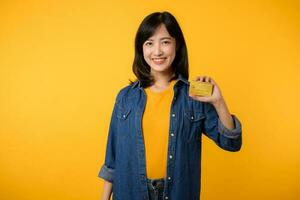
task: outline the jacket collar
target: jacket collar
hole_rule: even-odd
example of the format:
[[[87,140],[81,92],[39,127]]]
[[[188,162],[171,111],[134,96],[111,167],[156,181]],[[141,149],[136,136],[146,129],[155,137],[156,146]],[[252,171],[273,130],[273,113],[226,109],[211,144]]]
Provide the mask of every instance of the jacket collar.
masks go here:
[[[181,81],[186,84],[189,85],[189,81],[180,74],[179,73],[177,80],[177,82]],[[136,80],[131,87],[134,88],[138,86],[138,88],[142,88],[140,81],[141,80]]]

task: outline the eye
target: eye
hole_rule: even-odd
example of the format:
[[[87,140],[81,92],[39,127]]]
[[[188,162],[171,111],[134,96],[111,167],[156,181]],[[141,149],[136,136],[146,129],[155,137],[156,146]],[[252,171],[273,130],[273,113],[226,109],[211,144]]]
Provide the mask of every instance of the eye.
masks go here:
[[[169,41],[163,41],[164,44],[169,44],[171,42]]]
[[[152,45],[152,42],[146,42],[145,44],[146,46],[151,45]]]

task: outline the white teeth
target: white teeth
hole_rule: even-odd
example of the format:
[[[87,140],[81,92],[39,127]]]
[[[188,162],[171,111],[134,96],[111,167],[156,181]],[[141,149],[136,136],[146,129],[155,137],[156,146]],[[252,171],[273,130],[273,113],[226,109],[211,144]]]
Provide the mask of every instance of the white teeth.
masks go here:
[[[157,58],[159,59],[155,58],[153,59],[152,59],[154,63],[159,65],[164,63],[166,59],[167,58]]]

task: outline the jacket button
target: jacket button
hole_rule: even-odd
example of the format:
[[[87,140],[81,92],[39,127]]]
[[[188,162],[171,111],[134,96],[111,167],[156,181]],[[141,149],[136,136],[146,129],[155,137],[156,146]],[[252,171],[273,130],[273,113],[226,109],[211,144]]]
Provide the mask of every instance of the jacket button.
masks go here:
[[[192,115],[191,117],[192,121],[194,118]]]
[[[171,156],[173,155],[168,156],[170,157],[170,159],[174,158]]]
[[[172,117],[175,117],[175,114],[173,112]]]
[[[174,135],[174,133],[171,133],[172,138]]]
[[[168,177],[168,180],[171,180],[171,177]]]
[[[168,196],[166,196],[165,199],[168,199]]]

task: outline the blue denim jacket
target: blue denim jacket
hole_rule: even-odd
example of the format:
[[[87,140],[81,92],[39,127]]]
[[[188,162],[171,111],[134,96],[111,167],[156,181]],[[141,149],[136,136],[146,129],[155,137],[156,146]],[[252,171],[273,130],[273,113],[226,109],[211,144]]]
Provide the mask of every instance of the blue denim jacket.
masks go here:
[[[201,139],[202,133],[214,141],[222,149],[233,152],[240,150],[242,143],[242,139],[241,135],[242,131],[240,122],[236,116],[232,114],[234,122],[235,128],[231,130],[227,129],[219,119],[216,110],[212,104],[194,100],[188,95],[189,87],[189,82],[185,79],[180,74],[174,87],[174,94],[171,106],[170,117],[170,123],[168,145],[168,150],[166,176],[166,180],[164,190],[164,199],[173,200],[200,200],[201,172]],[[136,82],[121,89],[117,95],[111,119],[106,149],[106,155],[105,162],[102,166],[98,176],[108,181],[113,183],[113,200],[148,200],[146,165],[145,160],[145,149],[142,130],[142,118],[146,102],[146,95],[139,81]]]

